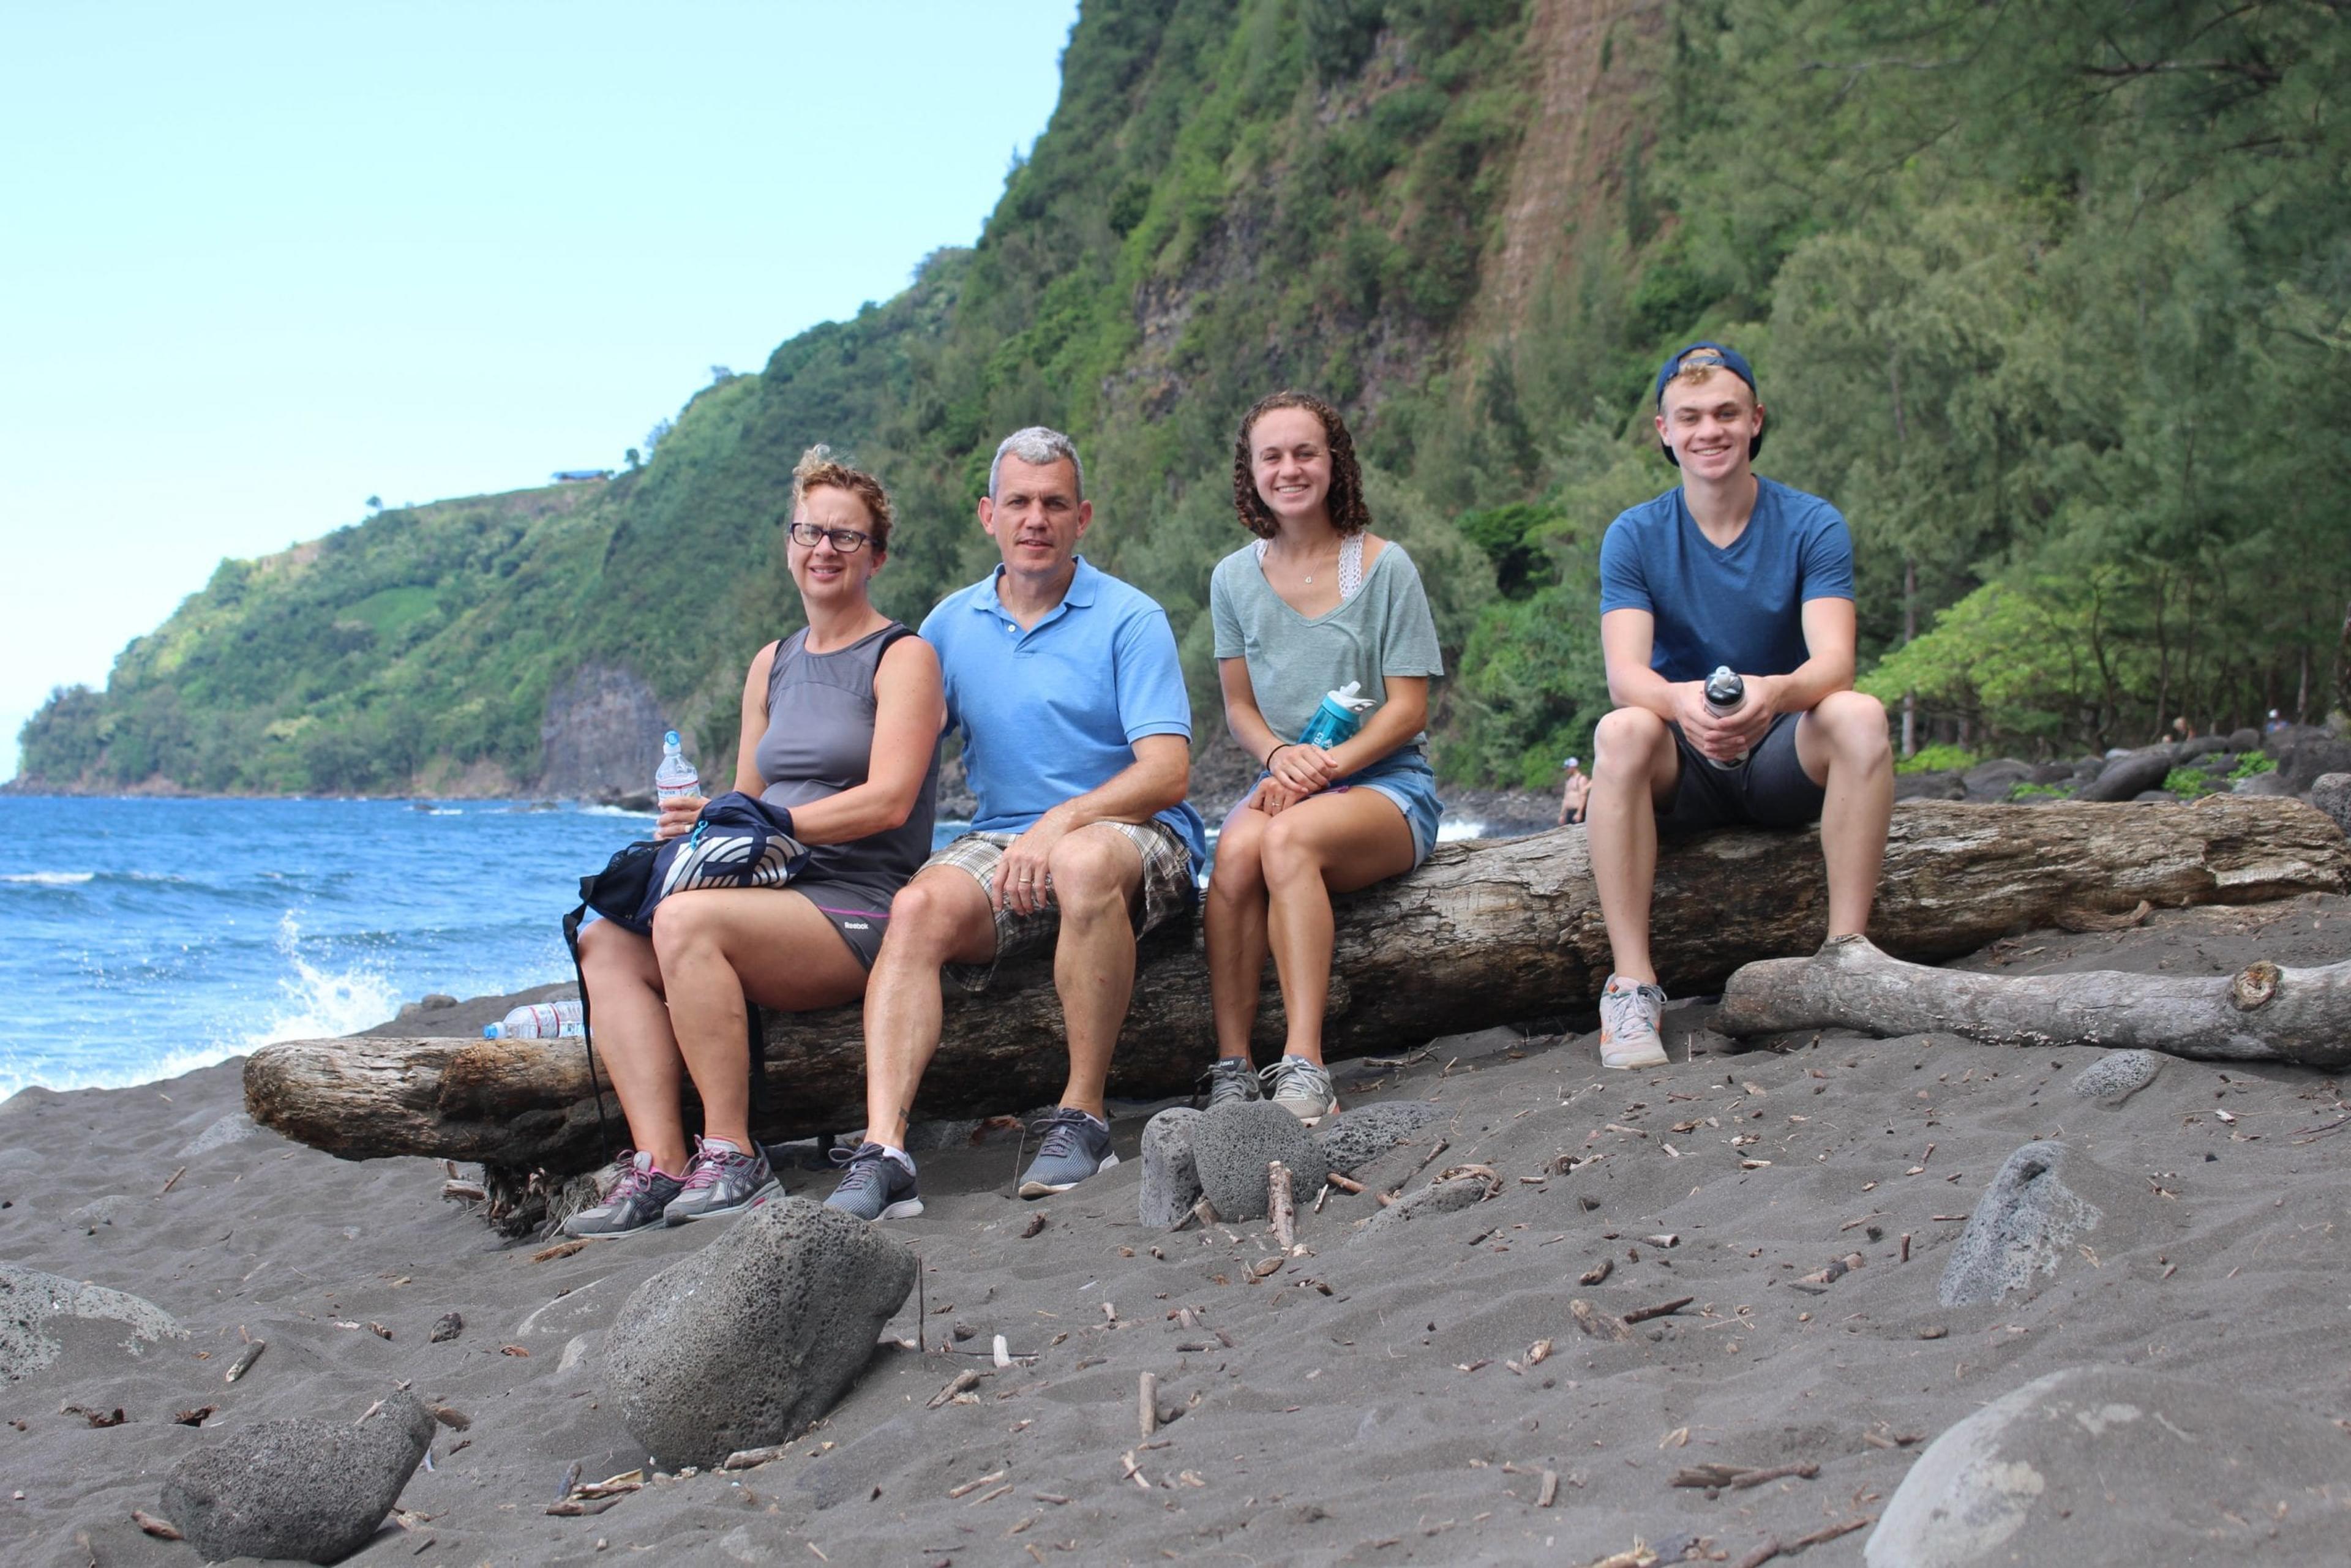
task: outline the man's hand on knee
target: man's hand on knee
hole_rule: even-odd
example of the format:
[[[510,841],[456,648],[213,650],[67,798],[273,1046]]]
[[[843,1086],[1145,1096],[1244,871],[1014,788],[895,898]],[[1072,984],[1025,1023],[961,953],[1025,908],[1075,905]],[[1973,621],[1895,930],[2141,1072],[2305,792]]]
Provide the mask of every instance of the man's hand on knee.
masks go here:
[[[1051,897],[1051,861],[1055,851],[1071,831],[1056,811],[1049,811],[1014,841],[998,862],[988,890],[992,909],[1010,908],[1016,915],[1026,916],[1042,911]]]

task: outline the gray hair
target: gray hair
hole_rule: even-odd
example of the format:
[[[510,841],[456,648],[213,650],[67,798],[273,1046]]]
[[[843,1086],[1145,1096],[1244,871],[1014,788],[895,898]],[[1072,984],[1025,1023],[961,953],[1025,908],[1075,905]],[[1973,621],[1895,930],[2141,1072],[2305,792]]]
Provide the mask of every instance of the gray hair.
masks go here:
[[[1008,455],[1031,465],[1044,466],[1065,461],[1071,465],[1076,477],[1079,500],[1084,499],[1085,483],[1082,463],[1070,436],[1044,426],[1031,426],[1015,432],[1001,442],[992,460],[988,475],[987,496],[992,502],[998,497],[1000,466]]]

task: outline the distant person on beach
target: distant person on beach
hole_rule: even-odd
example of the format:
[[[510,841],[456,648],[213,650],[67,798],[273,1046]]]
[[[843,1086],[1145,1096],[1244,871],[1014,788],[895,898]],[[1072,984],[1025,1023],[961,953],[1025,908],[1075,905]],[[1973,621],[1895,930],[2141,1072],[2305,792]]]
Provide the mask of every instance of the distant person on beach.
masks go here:
[[[1562,799],[1557,822],[1561,826],[1582,823],[1584,820],[1591,784],[1591,779],[1581,771],[1579,758],[1570,757],[1563,763],[1564,776]]]
[[[2263,730],[2263,734],[2275,734],[2288,727],[2288,721],[2282,717],[2280,710],[2273,708],[2268,710]]]
[[[669,1223],[741,1213],[780,1190],[748,1125],[750,1083],[746,1000],[791,1012],[843,1005],[862,996],[890,918],[891,902],[930,852],[945,700],[939,662],[932,647],[871,603],[869,581],[886,561],[893,506],[878,481],[814,447],[798,465],[785,549],[808,625],[758,652],[745,680],[735,789],[790,810],[794,835],[816,850],[806,870],[787,888],[707,888],[674,894],[657,904],[650,939],[604,920],[580,930],[580,960],[600,1048],[629,1125],[634,1153],[608,1199],[565,1220],[569,1235],[603,1239]],[[705,801],[686,796],[664,801],[656,835],[666,840],[689,831]],[[680,1079],[690,1078],[703,1105],[703,1131],[687,1153]]]
[[[1131,996],[1138,936],[1192,906],[1195,866],[1207,855],[1201,820],[1186,802],[1189,779],[1190,706],[1168,618],[1155,602],[1076,554],[1092,518],[1079,454],[1065,434],[1031,426],[999,444],[977,515],[1002,557],[991,576],[943,600],[922,624],[944,667],[948,727],[963,731],[966,774],[977,802],[970,832],[932,856],[896,900],[864,1009],[868,1127],[829,1204],[872,1221],[920,1213],[914,1163],[904,1145],[919,1083],[941,1040],[943,975],[974,994],[985,991],[999,961],[1050,950],[1067,1031],[1067,1083],[1018,1190],[1028,1198],[1060,1193],[1115,1162],[1103,1100],[1113,1048]]]
[[[1352,436],[1335,409],[1307,394],[1285,391],[1262,399],[1242,420],[1234,448],[1234,497],[1240,522],[1258,538],[1218,561],[1211,579],[1210,607],[1228,730],[1264,771],[1224,821],[1203,919],[1218,1053],[1207,1074],[1208,1105],[1267,1095],[1311,1126],[1337,1108],[1321,1043],[1333,950],[1332,897],[1410,871],[1435,847],[1440,808],[1425,747],[1429,681],[1443,673],[1437,632],[1422,582],[1404,549],[1374,534]],[[1283,1054],[1260,1074],[1252,1064],[1251,1041],[1268,951],[1271,951],[1287,1020]],[[1353,685],[1375,702],[1353,735],[1327,746],[1300,740],[1328,694]]]
[[[1830,504],[1753,473],[1764,435],[1764,413],[1749,362],[1725,345],[1701,341],[1669,357],[1655,378],[1656,433],[1684,483],[1614,519],[1601,547],[1602,643],[1614,709],[1599,721],[1587,825],[1591,862],[1614,962],[1601,998],[1601,1057],[1609,1068],[1647,1068],[1667,1061],[1658,1028],[1665,999],[1648,943],[1658,834],[1737,823],[1791,828],[1819,821],[1828,885],[1827,936],[1865,932],[1885,853],[1893,793],[1890,742],[1882,704],[1853,690],[1856,639],[1850,533]],[[1708,676],[1721,665],[1743,677],[1744,695],[1725,712],[1708,706]]]

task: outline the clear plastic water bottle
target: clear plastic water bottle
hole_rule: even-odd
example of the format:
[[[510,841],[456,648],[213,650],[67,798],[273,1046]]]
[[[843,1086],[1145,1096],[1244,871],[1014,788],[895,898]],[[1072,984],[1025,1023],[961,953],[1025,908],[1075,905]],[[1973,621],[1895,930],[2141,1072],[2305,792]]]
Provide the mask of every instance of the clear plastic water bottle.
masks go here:
[[[501,1022],[484,1026],[484,1039],[536,1039],[584,1034],[583,1003],[574,998],[553,1001],[522,1005],[511,1009]]]
[[[697,795],[701,791],[697,769],[684,755],[679,733],[670,729],[664,733],[662,758],[654,775],[654,784],[657,800],[665,800],[674,798]]]
[[[1743,678],[1726,665],[1719,665],[1706,681],[1703,694],[1708,711],[1718,718],[1734,712],[1743,704],[1745,694]],[[1750,754],[1743,751],[1734,758],[1723,759],[1709,757],[1706,759],[1716,768],[1728,770],[1744,765]]]
[[[1360,729],[1364,716],[1377,706],[1375,699],[1359,696],[1360,682],[1350,681],[1339,689],[1327,693],[1299,735],[1298,743],[1327,749],[1349,739]]]

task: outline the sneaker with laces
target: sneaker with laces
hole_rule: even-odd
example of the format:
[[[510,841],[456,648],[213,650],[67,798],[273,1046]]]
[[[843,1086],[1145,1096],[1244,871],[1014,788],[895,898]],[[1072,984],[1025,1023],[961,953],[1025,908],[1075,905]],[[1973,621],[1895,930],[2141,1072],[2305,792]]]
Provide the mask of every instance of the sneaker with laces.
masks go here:
[[[763,1152],[756,1144],[747,1154],[728,1140],[696,1136],[695,1153],[679,1193],[665,1207],[664,1219],[671,1225],[740,1214],[780,1194],[782,1190]]]
[[[852,1152],[837,1149],[831,1151],[831,1160],[846,1167],[837,1188],[826,1200],[825,1207],[839,1209],[871,1222],[914,1217],[925,1209],[918,1194],[915,1172],[910,1161],[894,1156],[878,1144],[865,1142]]]
[[[1600,1053],[1604,1066],[1613,1069],[1637,1069],[1666,1065],[1669,1060],[1657,1029],[1667,997],[1662,988],[1652,983],[1640,983],[1612,973],[1600,999]]]
[[[1107,1124],[1079,1109],[1058,1106],[1043,1124],[1040,1153],[1025,1173],[1019,1188],[1020,1197],[1034,1198],[1063,1193],[1100,1171],[1118,1165]]]
[[[1259,1072],[1248,1059],[1219,1056],[1201,1075],[1196,1085],[1196,1097],[1205,1111],[1231,1101],[1255,1101],[1262,1098]]]
[[[567,1236],[587,1239],[611,1239],[661,1225],[665,1207],[684,1188],[683,1181],[655,1168],[650,1153],[635,1152],[622,1155],[623,1170],[619,1181],[601,1205],[572,1213],[559,1227]]]
[[[1305,1125],[1311,1126],[1338,1109],[1335,1092],[1328,1071],[1322,1066],[1298,1055],[1286,1055],[1261,1073],[1272,1102],[1295,1114]]]

